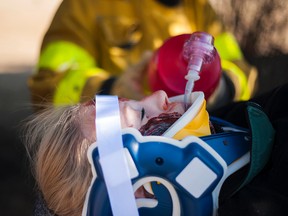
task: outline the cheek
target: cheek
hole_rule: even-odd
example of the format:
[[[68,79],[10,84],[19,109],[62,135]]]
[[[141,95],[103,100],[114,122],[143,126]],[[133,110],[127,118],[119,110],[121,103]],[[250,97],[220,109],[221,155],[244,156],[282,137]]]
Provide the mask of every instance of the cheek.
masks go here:
[[[123,106],[121,110],[121,117],[120,115],[121,121],[121,127],[124,128],[131,127],[136,128],[140,128],[140,112],[135,110],[129,106]]]
[[[185,112],[185,108],[183,103],[173,103],[172,102],[171,107],[168,108],[169,112],[171,110],[172,112],[176,112],[180,114],[184,114]]]
[[[120,114],[121,122],[121,127],[124,128],[131,127],[136,128],[140,128],[140,116],[141,112],[134,108],[136,107],[132,106],[130,105],[132,104],[123,104],[125,105],[120,106],[120,110],[121,116]]]

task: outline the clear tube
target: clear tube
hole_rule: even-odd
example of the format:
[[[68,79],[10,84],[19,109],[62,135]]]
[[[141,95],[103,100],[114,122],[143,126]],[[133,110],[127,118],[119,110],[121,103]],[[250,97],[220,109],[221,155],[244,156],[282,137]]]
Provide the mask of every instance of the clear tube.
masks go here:
[[[211,35],[204,32],[196,32],[191,35],[190,39],[186,41],[183,47],[183,55],[184,59],[188,62],[187,70],[187,74],[185,78],[187,81],[185,89],[184,100],[184,105],[187,110],[189,103],[188,99],[193,90],[195,81],[200,80],[200,73],[204,64],[210,63],[214,60],[215,56],[214,39]]]

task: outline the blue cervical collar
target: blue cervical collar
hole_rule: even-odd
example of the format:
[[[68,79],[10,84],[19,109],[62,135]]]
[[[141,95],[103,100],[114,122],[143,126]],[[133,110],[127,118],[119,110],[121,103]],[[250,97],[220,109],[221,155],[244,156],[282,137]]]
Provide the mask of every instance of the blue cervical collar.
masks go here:
[[[217,214],[219,196],[222,185],[229,176],[245,166],[250,162],[251,135],[249,131],[217,118],[210,117],[212,124],[220,125],[224,130],[223,132],[207,136],[201,137],[189,136],[180,141],[168,137],[154,136],[142,136],[138,130],[132,128],[124,129],[122,133],[123,144],[134,191],[147,183],[151,183],[153,193],[156,199],[141,198],[136,200],[138,208],[139,214],[148,216],[171,215],[175,216],[182,215],[211,216]],[[93,172],[98,174],[93,180],[86,198],[84,215],[90,216],[107,215],[112,215],[111,208],[100,162],[98,147],[95,145],[90,147],[90,158]]]
[[[154,208],[144,207],[139,209],[140,215],[189,215],[193,212],[194,215],[202,216],[207,215],[213,215],[217,209],[217,205],[219,192],[224,181],[228,176],[249,162],[249,156],[248,152],[250,147],[249,137],[247,132],[236,132],[212,135],[201,139],[196,137],[189,137],[181,141],[159,136],[151,137],[143,137],[139,132],[134,129],[128,129],[123,134],[123,142],[130,162],[129,167],[136,177],[132,179],[133,186],[142,181],[142,184],[153,181],[154,183],[153,191],[159,203]],[[99,156],[97,147],[93,150],[92,157],[95,168],[98,175],[91,189],[89,199],[87,216],[104,215],[112,215],[110,208],[109,200],[104,181],[99,160]],[[173,200],[170,194],[176,195]],[[153,201],[149,203],[153,206]],[[154,182],[160,182],[160,185]],[[170,191],[166,189],[168,186]]]

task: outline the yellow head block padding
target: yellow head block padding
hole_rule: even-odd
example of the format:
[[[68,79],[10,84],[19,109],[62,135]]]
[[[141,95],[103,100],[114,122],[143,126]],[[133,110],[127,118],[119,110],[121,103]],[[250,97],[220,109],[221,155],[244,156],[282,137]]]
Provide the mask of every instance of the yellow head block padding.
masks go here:
[[[196,136],[198,137],[207,135],[211,135],[211,132],[209,124],[209,115],[206,109],[206,102],[207,101],[203,100],[202,106],[197,115],[186,125],[179,131],[175,134],[173,138],[179,140],[181,140],[187,136],[192,136],[190,135]]]

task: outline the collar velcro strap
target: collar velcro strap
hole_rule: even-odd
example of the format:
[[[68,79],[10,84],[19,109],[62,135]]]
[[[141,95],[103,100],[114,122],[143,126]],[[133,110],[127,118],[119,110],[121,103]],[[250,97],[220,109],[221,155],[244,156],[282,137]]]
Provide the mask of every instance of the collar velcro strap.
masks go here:
[[[247,114],[252,135],[252,143],[250,153],[251,154],[250,161],[250,165],[248,173],[238,190],[249,183],[265,166],[269,160],[271,153],[274,139],[275,131],[268,117],[264,112],[261,107],[257,104],[252,102],[248,102],[247,107]]]

